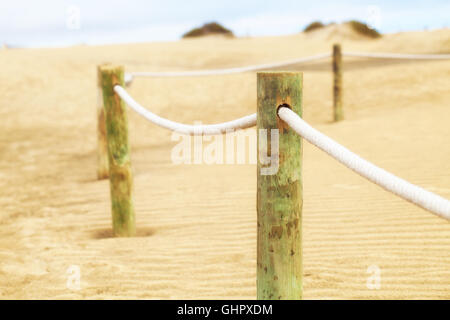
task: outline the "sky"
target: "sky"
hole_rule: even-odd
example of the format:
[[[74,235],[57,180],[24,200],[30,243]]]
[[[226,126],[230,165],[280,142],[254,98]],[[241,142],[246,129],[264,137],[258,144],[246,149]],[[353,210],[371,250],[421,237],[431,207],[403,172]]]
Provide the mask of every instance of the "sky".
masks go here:
[[[268,1],[264,0],[241,0],[237,1],[207,0],[167,0],[163,1],[147,0],[42,0],[38,1],[24,0],[2,1],[0,3],[0,45],[4,43],[11,46],[30,47],[43,47],[66,46],[81,44],[98,44],[157,41],[173,41],[179,39],[185,32],[206,22],[216,21],[230,29],[238,36],[258,36],[291,34],[299,32],[310,22],[318,20],[324,22],[341,22],[353,19],[362,21],[384,33],[441,28],[450,27],[450,0],[430,0],[426,1],[406,0],[389,1],[383,0],[366,1],[346,0],[337,1],[323,0],[319,1],[287,0]]]

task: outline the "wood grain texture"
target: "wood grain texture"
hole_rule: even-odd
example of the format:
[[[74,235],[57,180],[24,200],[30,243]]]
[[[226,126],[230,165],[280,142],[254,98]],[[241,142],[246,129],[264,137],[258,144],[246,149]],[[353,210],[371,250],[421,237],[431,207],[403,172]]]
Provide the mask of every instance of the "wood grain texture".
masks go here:
[[[280,140],[274,141],[268,136],[267,143],[257,143],[260,149],[258,153],[257,178],[257,206],[258,220],[257,257],[257,299],[301,299],[302,291],[302,248],[301,233],[302,187],[301,174],[302,152],[301,138],[281,121],[277,115],[277,110],[280,105],[287,105],[298,114],[302,116],[302,73],[294,72],[259,72],[257,76],[257,127],[259,131],[258,142],[262,139],[261,133],[270,135],[271,130],[278,130]],[[272,143],[279,143],[279,151],[276,157],[278,164],[278,171],[264,175],[261,155],[272,155]]]
[[[101,72],[104,106],[106,114],[106,129],[107,133],[110,186],[112,209],[113,230],[115,236],[125,237],[130,236],[134,236],[136,232],[135,225],[135,217],[133,199],[133,178],[130,160],[130,152],[128,134],[128,122],[126,106],[122,99],[115,93],[113,89],[115,85],[119,85],[124,86],[124,74],[123,67],[108,65],[101,67]]]

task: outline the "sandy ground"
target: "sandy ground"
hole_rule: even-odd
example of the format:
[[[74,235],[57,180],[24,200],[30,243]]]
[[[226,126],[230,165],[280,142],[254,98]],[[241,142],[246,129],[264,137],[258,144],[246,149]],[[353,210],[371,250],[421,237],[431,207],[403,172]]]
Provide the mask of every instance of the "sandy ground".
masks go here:
[[[60,49],[0,49],[0,209],[0,299],[140,298],[151,299],[211,298],[228,299],[255,298],[256,256],[256,165],[173,165],[169,154],[174,145],[170,132],[156,127],[130,111],[130,135],[135,182],[135,202],[139,237],[127,239],[112,239],[108,180],[96,181],[96,65],[106,62],[123,64],[127,71],[165,71],[230,67],[285,60],[330,51],[333,41],[340,41],[344,49],[377,52],[450,53],[450,30],[387,35],[381,40],[364,40],[331,30],[311,34],[271,38],[241,39],[208,38],[170,43],[136,44],[94,47],[82,46]],[[353,173],[311,145],[304,143],[304,299],[450,298],[450,223],[386,192]],[[450,61],[379,61],[347,58],[345,62],[344,82],[345,122],[331,124],[331,83],[330,60],[290,67],[304,72],[304,118],[319,129],[367,159],[412,182],[450,199]],[[256,108],[256,77],[253,72],[239,75],[170,79],[136,79],[128,91],[141,103],[162,116],[189,123],[199,120],[205,123],[221,122],[254,112]],[[381,289],[367,289],[368,267],[373,265],[381,269]],[[74,265],[80,267],[81,289],[67,288],[68,268]]]

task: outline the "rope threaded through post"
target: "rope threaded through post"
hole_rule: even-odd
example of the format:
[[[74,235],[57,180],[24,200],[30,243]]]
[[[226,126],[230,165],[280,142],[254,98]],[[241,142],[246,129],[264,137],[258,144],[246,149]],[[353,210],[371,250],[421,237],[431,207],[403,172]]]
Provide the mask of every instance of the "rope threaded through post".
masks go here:
[[[302,298],[302,181],[301,177],[302,155],[302,147],[301,138],[277,116],[278,107],[284,104],[288,104],[296,114],[302,115],[302,73],[294,72],[260,72],[257,76],[257,122],[258,134],[257,197],[257,298],[267,300],[293,300]],[[264,164],[267,156],[276,161],[277,168],[267,175],[263,170],[268,168]],[[278,130],[278,141],[274,141],[272,132]],[[279,148],[272,148],[276,142]],[[268,135],[263,138],[262,133]]]

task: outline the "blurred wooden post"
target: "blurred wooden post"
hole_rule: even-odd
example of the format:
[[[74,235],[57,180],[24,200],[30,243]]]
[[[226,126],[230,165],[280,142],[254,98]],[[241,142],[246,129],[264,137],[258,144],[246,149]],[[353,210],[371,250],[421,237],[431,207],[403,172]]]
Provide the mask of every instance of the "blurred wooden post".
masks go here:
[[[108,178],[109,172],[108,158],[107,143],[106,132],[105,113],[103,105],[103,97],[101,79],[101,75],[100,70],[101,66],[98,66],[97,69],[97,135],[98,139],[97,144],[97,177],[99,180]]]
[[[338,44],[333,44],[333,74],[334,76],[333,95],[334,121],[340,121],[344,118],[343,114],[342,95],[342,61],[341,46]]]
[[[260,72],[257,76],[257,118],[258,140],[257,192],[257,299],[302,299],[302,177],[301,173],[302,161],[302,144],[300,136],[287,126],[277,115],[277,110],[280,105],[287,104],[297,114],[302,115],[302,85],[303,74],[299,72]],[[268,165],[263,165],[261,160],[262,154],[278,160],[278,169],[269,173],[261,171]],[[271,129],[278,130],[278,155],[272,146],[276,141],[272,141]],[[268,136],[266,141],[261,139],[266,132]]]
[[[113,89],[115,85],[119,85],[124,86],[124,77],[123,66],[105,65],[100,68],[105,112],[107,139],[109,167],[110,188],[111,194],[112,209],[113,231],[115,236],[135,236],[135,219],[133,199],[133,183],[129,152],[128,129],[127,109],[122,99],[115,93]]]

